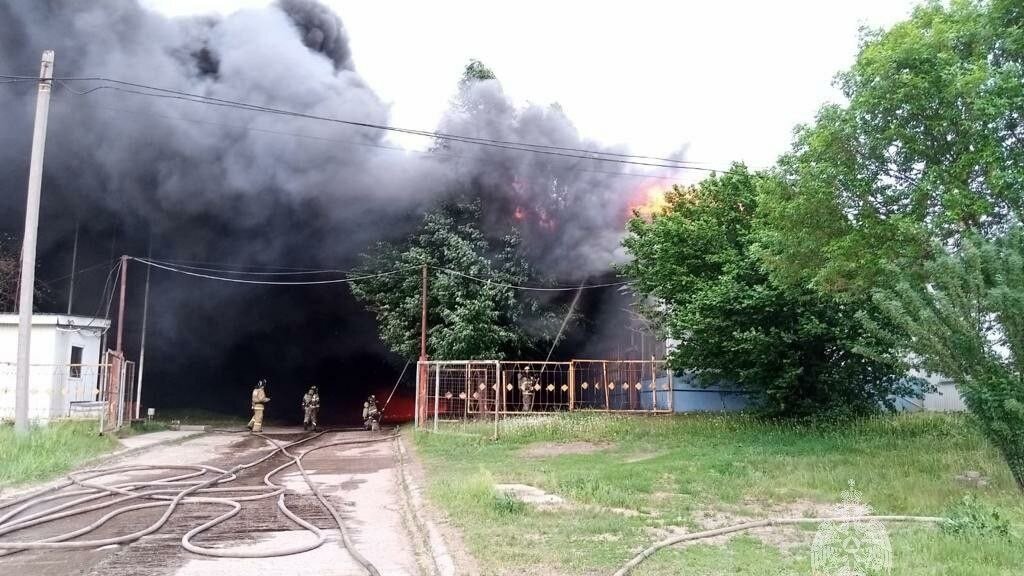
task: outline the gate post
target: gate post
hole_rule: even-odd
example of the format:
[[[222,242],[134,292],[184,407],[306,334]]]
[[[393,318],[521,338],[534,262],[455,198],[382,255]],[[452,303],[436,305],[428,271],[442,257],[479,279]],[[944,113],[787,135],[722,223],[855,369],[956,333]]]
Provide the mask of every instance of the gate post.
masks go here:
[[[435,367],[435,377],[434,400],[434,407],[433,428],[434,432],[437,432],[438,428],[440,389],[440,369],[441,365],[437,364]]]
[[[569,373],[568,377],[569,387],[569,411],[573,411],[575,408],[575,380],[574,376],[575,372],[575,361],[569,361]]]
[[[106,405],[104,409],[105,417],[101,432],[106,433],[115,431],[119,427],[120,415],[120,406],[124,358],[122,353],[108,350],[107,354],[108,360],[106,395]]]

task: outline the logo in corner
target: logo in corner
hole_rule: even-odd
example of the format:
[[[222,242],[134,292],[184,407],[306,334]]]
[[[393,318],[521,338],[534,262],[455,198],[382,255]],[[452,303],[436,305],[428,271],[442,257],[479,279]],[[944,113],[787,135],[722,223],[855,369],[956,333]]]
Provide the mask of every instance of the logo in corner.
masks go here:
[[[878,520],[858,522],[845,522],[839,519],[843,518],[872,515],[870,507],[863,503],[862,493],[855,489],[854,481],[850,480],[848,489],[842,492],[842,502],[833,508],[835,518],[826,520],[820,524],[814,538],[811,551],[813,576],[870,576],[892,574],[892,549],[885,526]]]

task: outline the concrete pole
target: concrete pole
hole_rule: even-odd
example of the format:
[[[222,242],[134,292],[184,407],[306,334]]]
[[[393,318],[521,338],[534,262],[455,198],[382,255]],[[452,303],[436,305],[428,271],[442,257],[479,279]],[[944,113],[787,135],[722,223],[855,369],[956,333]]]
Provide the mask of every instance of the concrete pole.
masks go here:
[[[150,274],[152,267],[147,264],[146,271],[146,277],[144,295],[142,323],[141,328],[142,332],[141,336],[139,362],[137,390],[135,408],[135,419],[141,418],[141,401],[143,380],[145,359],[146,332],[148,313],[148,303],[150,287]],[[152,237],[150,237],[147,259],[151,259],[152,247]]]
[[[72,258],[70,283],[68,297],[67,313],[70,317],[72,313],[72,309],[75,283],[77,260],[79,233],[79,222],[76,218],[76,224]]]
[[[29,409],[30,344],[34,299],[34,279],[38,225],[46,132],[53,73],[54,51],[48,50],[42,53],[28,185],[25,222],[22,250],[19,301],[19,322],[16,383],[15,429],[18,434],[27,434],[29,427],[28,413]]]

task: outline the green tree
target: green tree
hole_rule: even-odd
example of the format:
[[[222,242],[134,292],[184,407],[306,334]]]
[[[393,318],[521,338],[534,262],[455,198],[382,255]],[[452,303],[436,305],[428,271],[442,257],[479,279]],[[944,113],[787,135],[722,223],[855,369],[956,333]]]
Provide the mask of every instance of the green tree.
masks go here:
[[[353,294],[376,314],[381,337],[393,352],[407,358],[418,357],[420,343],[421,287],[420,267],[425,264],[430,267],[428,319],[428,352],[433,359],[496,359],[520,352],[544,335],[523,331],[524,316],[548,318],[537,303],[522,296],[506,285],[525,284],[529,276],[529,267],[517,253],[518,237],[513,234],[504,237],[498,245],[487,241],[477,226],[480,214],[477,204],[452,205],[426,214],[419,229],[402,243],[379,243],[371,253],[364,256],[364,262],[355,275],[366,276],[406,268],[403,272],[351,282]],[[482,283],[465,275],[492,281]]]
[[[1020,489],[1024,492],[1024,233],[1018,227],[1005,237],[990,241],[975,237],[968,240],[958,254],[947,254],[938,246],[935,250],[943,254],[925,265],[926,285],[904,281],[894,288],[878,291],[875,297],[885,316],[902,328],[909,337],[894,341],[889,360],[895,363],[906,363],[953,378],[966,403],[990,441],[1001,451]],[[892,333],[876,327],[874,332],[882,336]]]
[[[730,172],[709,178],[694,187],[676,188],[667,195],[668,207],[649,221],[639,217],[630,220],[624,245],[633,258],[622,270],[638,294],[661,303],[659,318],[669,336],[681,342],[668,358],[673,368],[697,370],[705,381],[726,380],[754,394],[766,412],[796,416],[829,413],[855,414],[876,411],[895,394],[911,394],[911,384],[886,364],[855,353],[854,347],[868,337],[856,316],[857,307],[836,303],[811,290],[775,283],[764,270],[755,247],[757,233],[755,225],[759,180],[771,177],[753,175],[737,164]]]
[[[849,103],[822,107],[814,124],[798,128],[792,152],[781,159],[779,184],[766,190],[760,216],[767,222],[763,255],[777,279],[797,285],[810,285],[835,294],[865,294],[875,287],[892,286],[891,264],[920,277],[925,263],[934,255],[933,244],[954,245],[971,232],[994,238],[1021,219],[1024,206],[1024,10],[1018,0],[953,0],[948,6],[935,0],[917,8],[911,18],[885,31],[865,30],[856,63],[836,79]]]

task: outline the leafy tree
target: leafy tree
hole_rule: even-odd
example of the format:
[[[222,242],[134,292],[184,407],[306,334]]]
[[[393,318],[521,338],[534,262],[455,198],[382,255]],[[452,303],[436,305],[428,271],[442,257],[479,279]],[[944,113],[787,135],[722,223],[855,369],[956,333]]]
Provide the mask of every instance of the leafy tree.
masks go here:
[[[1003,455],[1020,489],[1024,492],[1024,232],[1018,227],[1004,238],[989,241],[976,237],[969,239],[958,254],[948,254],[935,247],[942,255],[925,265],[926,285],[902,281],[895,288],[877,291],[875,298],[887,317],[904,329],[909,338],[895,341],[889,360],[895,363],[905,362],[953,378],[966,403],[989,439]],[[884,336],[892,333],[874,326],[874,332]]]
[[[428,351],[433,359],[499,359],[528,347],[537,339],[543,339],[547,332],[528,333],[522,327],[526,315],[546,319],[545,326],[553,320],[537,303],[522,296],[506,285],[525,284],[529,276],[529,267],[516,251],[520,240],[513,234],[508,235],[496,246],[487,241],[477,226],[480,214],[476,203],[451,206],[426,214],[419,229],[402,243],[380,243],[366,256],[356,276],[378,274],[404,268],[404,272],[355,281],[351,285],[354,295],[376,314],[382,339],[394,352],[407,358],[418,357],[420,338],[421,290],[420,267],[425,264],[430,267],[428,299]],[[487,283],[468,278],[464,275],[491,280]]]
[[[681,341],[668,359],[675,369],[695,369],[707,380],[728,379],[757,396],[768,413],[799,416],[823,413],[868,413],[891,401],[892,394],[912,394],[911,384],[882,362],[855,353],[854,346],[868,337],[856,316],[857,307],[837,304],[809,289],[777,284],[767,275],[755,249],[757,234],[754,217],[761,177],[750,173],[738,164],[730,172],[708,178],[694,187],[676,188],[667,195],[668,207],[649,221],[639,217],[630,220],[625,245],[633,260],[622,268],[638,295],[654,298],[663,305],[660,317],[669,336]]]
[[[995,238],[1021,219],[1024,204],[1024,10],[1018,0],[953,0],[948,6],[935,0],[915,9],[911,18],[885,31],[865,30],[856,64],[836,79],[849,104],[824,106],[813,125],[798,128],[792,152],[780,159],[778,184],[767,189],[760,211],[768,225],[761,241],[776,279],[843,295],[868,293],[872,288],[892,286],[891,264],[920,277],[925,263],[934,255],[934,242],[953,247],[969,233]]]

